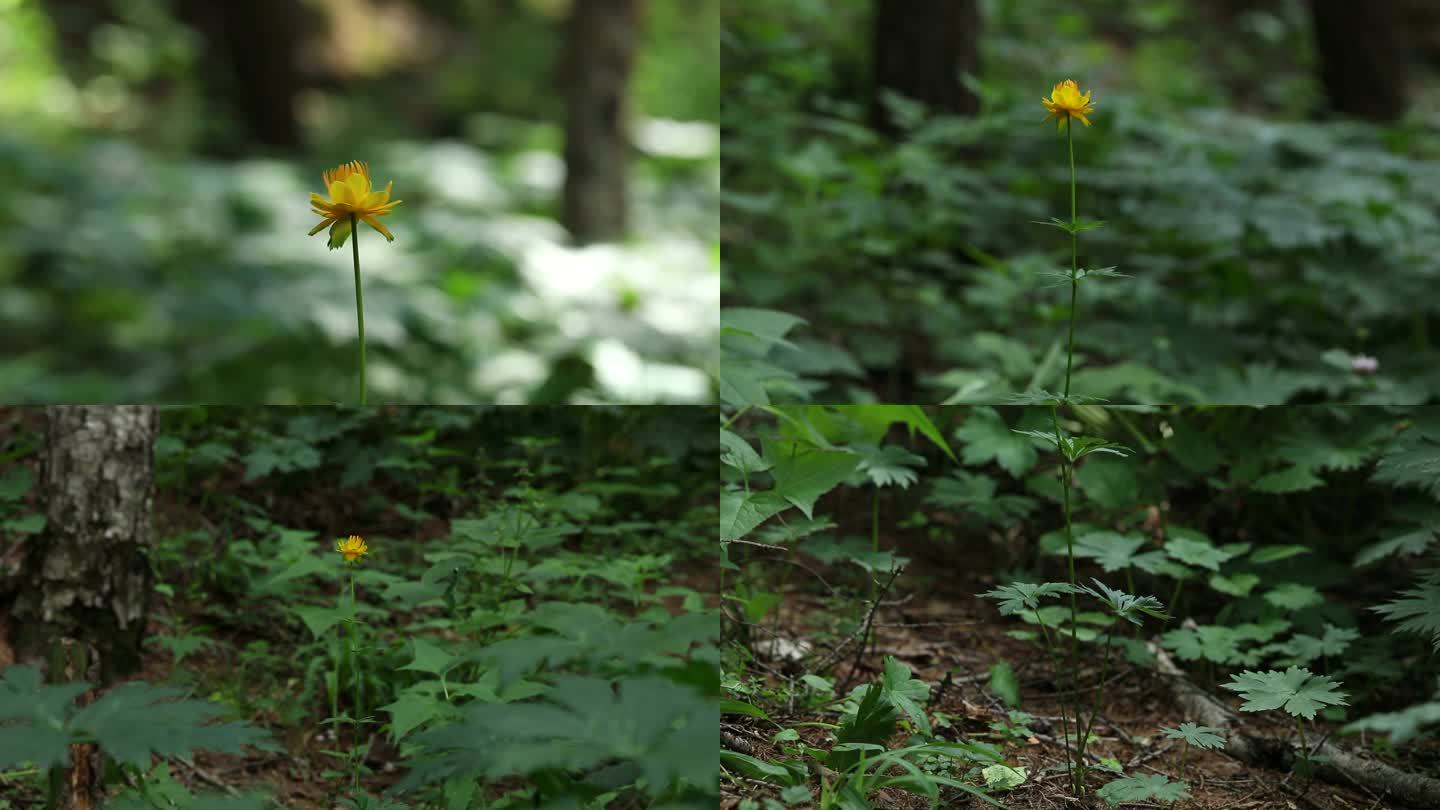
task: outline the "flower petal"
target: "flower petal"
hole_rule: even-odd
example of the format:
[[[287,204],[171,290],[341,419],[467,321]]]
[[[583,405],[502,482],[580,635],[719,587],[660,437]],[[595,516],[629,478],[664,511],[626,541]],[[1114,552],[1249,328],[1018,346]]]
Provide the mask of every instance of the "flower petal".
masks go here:
[[[389,241],[394,241],[393,234],[380,222],[374,216],[366,215],[362,219],[365,223],[378,231]]]
[[[326,218],[309,231],[308,235],[312,236],[318,233],[322,230],[336,221],[334,218]]]

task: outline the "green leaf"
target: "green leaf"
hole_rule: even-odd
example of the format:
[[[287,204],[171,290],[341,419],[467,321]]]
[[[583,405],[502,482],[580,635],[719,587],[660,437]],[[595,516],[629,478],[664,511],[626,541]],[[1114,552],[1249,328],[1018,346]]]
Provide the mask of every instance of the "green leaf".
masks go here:
[[[854,708],[845,712],[841,719],[841,727],[836,733],[837,746],[848,743],[885,744],[894,732],[897,720],[894,704],[884,698],[882,684],[872,684],[856,688],[851,697]],[[860,760],[860,752],[853,750],[831,751],[826,765],[843,773]],[[858,693],[859,701],[854,702]]]
[[[1080,466],[1076,471],[1075,480],[1086,496],[1103,508],[1118,509],[1129,506],[1138,500],[1140,486],[1135,464],[1123,459],[1107,458],[1095,458]]]
[[[47,524],[46,516],[39,513],[32,513],[0,522],[0,529],[23,534],[38,534],[44,531]]]
[[[322,638],[337,624],[342,620],[348,617],[348,610],[342,610],[335,607],[300,606],[289,609],[300,618],[316,639]]]
[[[864,448],[858,470],[867,476],[876,487],[897,486],[906,489],[920,479],[914,469],[925,466],[925,458],[896,445],[889,445],[878,449]]]
[[[783,785],[795,785],[798,778],[785,767],[723,748],[720,752],[721,765],[736,771],[749,778],[765,781],[773,781]]]
[[[771,310],[744,308],[723,308],[720,315],[721,334],[729,333],[748,337],[766,345],[784,345],[793,346],[785,338],[795,326],[807,323],[804,319],[782,312]]]
[[[1164,547],[1166,554],[1177,561],[1218,572],[1220,565],[1237,555],[1232,552],[1217,548],[1202,534],[1193,530],[1172,527],[1169,531]]]
[[[1353,565],[1358,568],[1367,565],[1394,554],[1418,555],[1424,553],[1435,539],[1435,530],[1429,526],[1399,533],[1389,538],[1363,548],[1356,556]]]
[[[1307,546],[1299,545],[1278,545],[1276,546],[1264,546],[1254,551],[1249,557],[1252,562],[1258,564],[1265,564],[1291,558],[1298,555],[1310,553],[1311,549]]]
[[[112,689],[98,700],[75,713],[68,726],[75,731],[88,734],[116,761],[138,767],[148,766],[152,755],[164,757],[187,756],[196,750],[238,753],[244,746],[271,747],[266,732],[238,723],[212,724],[212,720],[222,713],[221,707],[202,701],[185,699],[175,700],[183,694],[180,690],[157,687],[141,682],[128,682]]]
[[[971,465],[987,464],[993,461],[1013,477],[1020,477],[1037,463],[1038,454],[1031,440],[1012,431],[1002,418],[993,408],[977,407],[969,411],[963,424],[954,431],[955,438],[963,444],[962,459],[964,464]]]
[[[390,727],[392,740],[397,742],[427,722],[451,713],[451,707],[442,700],[430,695],[408,691],[399,695],[396,701],[378,708],[387,712],[391,715]]]
[[[763,443],[765,457],[772,465],[771,473],[776,483],[772,492],[799,508],[807,518],[811,518],[815,501],[821,496],[843,483],[857,469],[862,457],[850,451],[818,449],[798,441],[767,441]]]
[[[1300,610],[1324,603],[1324,599],[1320,592],[1311,586],[1292,583],[1287,583],[1266,592],[1262,597],[1269,603],[1283,609],[1292,610]]]
[[[847,407],[848,416],[868,428],[867,439],[873,443],[878,443],[889,426],[897,423],[905,425],[912,434],[919,432],[953,461],[958,461],[945,438],[922,407],[918,405],[866,404]]]
[[[1100,788],[1095,794],[1112,806],[1125,802],[1155,801],[1165,803],[1171,803],[1190,798],[1189,785],[1183,781],[1172,781],[1162,774],[1143,774],[1113,781]]]
[[[1322,486],[1326,483],[1306,467],[1297,466],[1267,474],[1256,480],[1251,486],[1256,491],[1273,494],[1286,494],[1311,490]]]
[[[1219,574],[1212,574],[1207,581],[1214,590],[1233,596],[1240,597],[1246,597],[1261,581],[1260,577],[1252,574],[1238,574],[1231,576],[1226,576]]]
[[[1182,740],[1192,746],[1204,749],[1220,749],[1226,745],[1223,729],[1187,723],[1182,723],[1179,728],[1161,728],[1160,732],[1168,738]]]
[[[990,671],[989,690],[1009,707],[1016,708],[1020,706],[1021,702],[1019,682],[1012,666],[1006,661],[1000,661],[993,665]]]
[[[993,790],[1008,791],[1018,787],[1025,782],[1028,777],[1028,770],[1023,767],[1012,767],[1001,764],[987,766],[982,771],[982,775],[987,787]]]
[[[1303,668],[1291,667],[1284,672],[1274,671],[1261,672],[1247,671],[1232,677],[1232,681],[1220,687],[1239,693],[1244,700],[1240,710],[1249,712],[1282,708],[1290,715],[1313,719],[1316,712],[1325,705],[1346,705],[1346,693],[1338,691],[1340,684],[1327,676],[1318,676]]]
[[[1067,593],[1081,593],[1080,589],[1066,583],[1050,582],[1045,584],[1015,583],[997,587],[991,591],[981,594],[982,598],[994,599],[1000,602],[1000,611],[1002,615],[1013,615],[1028,609],[1036,611],[1039,607],[1039,599]]]
[[[1164,611],[1164,605],[1153,596],[1135,596],[1109,587],[1097,579],[1092,579],[1095,588],[1080,586],[1080,590],[1099,599],[1118,617],[1134,624],[1142,625],[1144,615],[1162,619],[1168,618]]]
[[[1382,605],[1370,608],[1389,620],[1400,622],[1399,631],[1429,636],[1436,651],[1440,651],[1440,570],[1431,570],[1425,572],[1416,586],[1401,592],[1400,597]]]
[[[747,702],[733,699],[722,699],[720,706],[721,715],[729,714],[747,716],[770,721],[768,714],[759,708]]]
[[[1351,723],[1344,727],[1344,733],[1356,733],[1367,731],[1389,735],[1392,744],[1400,745],[1417,736],[1423,727],[1440,724],[1440,702],[1427,702],[1414,705],[1398,711],[1371,715]]]
[[[1327,623],[1322,637],[1318,637],[1306,634],[1297,634],[1280,647],[1292,656],[1290,660],[1281,663],[1303,666],[1318,658],[1336,658],[1342,656],[1351,643],[1360,637],[1360,633],[1352,628],[1343,628]]]
[[[398,668],[402,670],[412,670],[442,675],[457,663],[459,659],[423,638],[417,637],[412,639],[413,647],[413,657],[411,662]]]
[[[925,738],[933,734],[925,709],[925,704],[929,698],[929,687],[924,681],[912,678],[910,669],[903,663],[891,656],[886,656],[884,664],[883,684],[888,698],[894,706],[907,716]]]
[[[31,490],[33,483],[33,475],[27,467],[17,466],[9,469],[0,478],[0,502],[11,502],[18,501]]]
[[[790,503],[773,491],[745,492],[726,490],[720,494],[720,539],[722,543],[729,543],[744,537],[765,521],[787,508]]]
[[[762,472],[770,469],[771,465],[760,456],[749,443],[738,435],[728,430],[722,429],[720,433],[721,452],[720,457],[721,462],[731,467],[750,473]]]
[[[1106,573],[1118,571],[1134,566],[1149,571],[1146,567],[1164,558],[1163,551],[1136,552],[1149,541],[1146,537],[1137,533],[1121,534],[1110,531],[1096,531],[1077,536],[1075,543],[1075,554],[1077,558],[1094,558]]]

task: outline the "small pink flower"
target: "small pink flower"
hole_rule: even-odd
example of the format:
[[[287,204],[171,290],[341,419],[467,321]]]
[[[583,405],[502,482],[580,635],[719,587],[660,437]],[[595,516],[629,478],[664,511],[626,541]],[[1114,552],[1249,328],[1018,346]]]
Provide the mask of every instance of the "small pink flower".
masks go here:
[[[1370,375],[1375,373],[1378,369],[1378,359],[1372,356],[1358,354],[1351,357],[1351,369],[1355,374],[1362,375]]]

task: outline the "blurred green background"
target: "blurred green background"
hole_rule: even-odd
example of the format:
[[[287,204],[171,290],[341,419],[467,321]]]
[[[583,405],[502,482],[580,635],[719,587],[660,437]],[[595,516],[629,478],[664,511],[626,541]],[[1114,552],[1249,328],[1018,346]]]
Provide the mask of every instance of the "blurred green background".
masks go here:
[[[1093,91],[1094,126],[1075,131],[1080,217],[1109,222],[1080,236],[1080,267],[1114,267],[1132,277],[1082,281],[1073,392],[1117,402],[1300,403],[1325,401],[1411,403],[1440,399],[1440,162],[1440,6],[1426,0],[1361,3],[1336,0],[922,0],[896,5],[877,0],[731,0],[722,13],[723,149],[722,397],[728,402],[998,401],[1028,388],[1062,388],[1070,290],[1045,275],[1070,268],[1069,237],[1032,221],[1070,214],[1065,136],[1046,124],[1040,99],[1066,77]]]
[[[592,46],[615,26],[571,25],[583,0],[0,0],[0,401],[354,402],[355,318],[350,250],[328,251],[323,233],[312,238],[308,194],[322,191],[320,171],[350,160],[368,160],[377,186],[392,179],[402,205],[385,221],[397,237],[392,245],[367,228],[361,231],[371,402],[712,402],[718,328],[719,0],[593,0],[592,15],[629,7],[634,15],[616,23],[632,49],[622,104],[612,114],[629,132],[618,171],[628,199],[624,227],[610,235],[579,234],[564,209],[567,126],[579,38]]]

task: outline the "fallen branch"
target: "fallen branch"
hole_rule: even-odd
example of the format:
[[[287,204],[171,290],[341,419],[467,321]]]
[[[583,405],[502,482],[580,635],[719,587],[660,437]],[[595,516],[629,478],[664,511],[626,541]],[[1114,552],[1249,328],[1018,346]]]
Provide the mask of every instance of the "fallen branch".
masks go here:
[[[1248,765],[1286,771],[1290,771],[1298,757],[1299,744],[1288,741],[1255,736],[1240,730],[1241,720],[1228,706],[1189,681],[1164,650],[1152,642],[1148,647],[1157,659],[1159,672],[1167,677],[1175,700],[1195,722],[1224,730],[1227,741],[1224,753]],[[1411,807],[1422,808],[1440,808],[1440,780],[1400,770],[1384,763],[1354,754],[1323,741],[1312,754],[1327,757],[1327,761],[1314,763],[1316,777],[1332,783],[1357,786],[1373,794]]]

